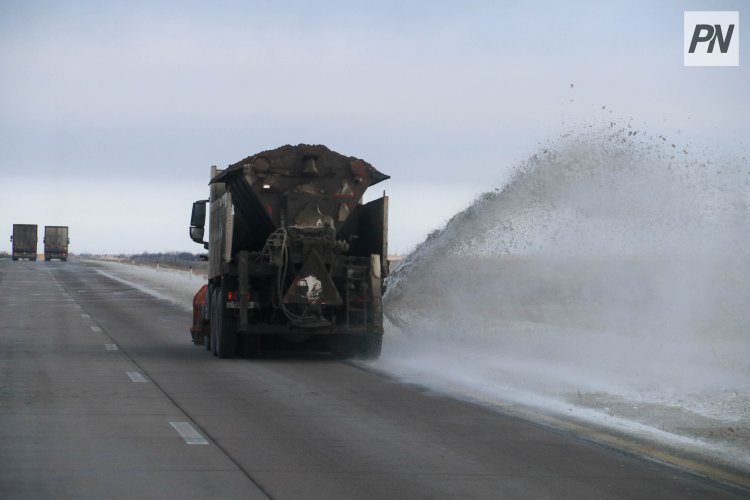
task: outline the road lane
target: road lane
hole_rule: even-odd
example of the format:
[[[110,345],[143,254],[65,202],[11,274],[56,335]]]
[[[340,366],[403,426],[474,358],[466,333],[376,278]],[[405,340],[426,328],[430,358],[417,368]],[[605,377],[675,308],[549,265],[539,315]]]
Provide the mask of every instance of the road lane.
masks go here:
[[[266,498],[225,454],[214,447],[189,447],[170,425],[171,421],[190,420],[151,384],[133,384],[125,373],[139,369],[125,355],[106,351],[103,344],[115,342],[103,332],[92,331],[93,318],[82,317],[80,308],[75,307],[75,292],[57,288],[57,268],[66,263],[0,262],[0,316],[2,320],[0,327],[0,498]]]
[[[742,494],[660,465],[642,460],[472,404],[445,397],[320,356],[247,360],[219,360],[189,342],[187,309],[155,298],[96,272],[94,266],[72,263],[0,263],[4,293],[0,308],[16,327],[9,329],[5,320],[0,339],[3,387],[0,403],[0,498],[9,492],[51,491],[63,476],[70,498],[105,491],[130,499],[140,495],[123,486],[126,476],[139,483],[141,496],[240,498],[424,498],[472,497],[487,498],[741,498]],[[173,424],[186,421],[209,445],[189,445]],[[30,287],[46,305],[42,308],[23,304],[23,287]],[[126,372],[140,373],[147,383],[132,383]],[[101,348],[106,343],[118,345],[117,354]],[[61,455],[72,459],[63,464]],[[61,284],[63,292],[50,285]]]

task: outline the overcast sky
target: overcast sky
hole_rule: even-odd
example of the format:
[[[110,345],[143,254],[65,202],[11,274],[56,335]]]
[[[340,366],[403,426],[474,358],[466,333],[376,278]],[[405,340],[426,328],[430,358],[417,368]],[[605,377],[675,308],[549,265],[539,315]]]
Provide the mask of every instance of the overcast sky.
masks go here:
[[[71,252],[201,251],[187,236],[190,202],[207,196],[209,165],[225,166],[257,152],[289,143],[321,143],[341,153],[365,159],[393,178],[372,190],[391,195],[391,251],[405,253],[482,191],[503,186],[513,168],[544,142],[579,124],[625,119],[650,132],[670,134],[724,151],[747,151],[750,134],[750,35],[741,39],[740,68],[683,68],[683,11],[688,10],[740,10],[741,24],[747,19],[747,1],[604,2],[277,1],[111,2],[3,0],[0,4],[0,235],[0,250],[10,251],[11,224],[70,225]]]

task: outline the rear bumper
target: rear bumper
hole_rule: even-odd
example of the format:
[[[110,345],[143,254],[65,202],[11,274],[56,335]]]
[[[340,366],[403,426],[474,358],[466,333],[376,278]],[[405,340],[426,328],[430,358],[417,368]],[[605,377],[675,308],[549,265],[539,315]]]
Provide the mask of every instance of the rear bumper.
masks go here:
[[[34,258],[38,257],[36,252],[28,251],[15,251],[11,254],[13,258]]]

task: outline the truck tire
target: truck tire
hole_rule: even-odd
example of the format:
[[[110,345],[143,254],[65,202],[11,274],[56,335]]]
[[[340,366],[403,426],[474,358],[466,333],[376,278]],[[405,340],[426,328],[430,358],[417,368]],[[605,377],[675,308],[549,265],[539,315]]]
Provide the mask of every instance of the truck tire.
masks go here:
[[[204,346],[207,351],[211,351],[213,342],[212,334],[213,322],[213,302],[211,296],[211,290],[210,288],[206,295],[206,302],[208,309],[208,318],[207,327],[204,331]]]
[[[367,335],[359,338],[358,349],[358,355],[361,359],[368,360],[375,360],[379,358],[382,350],[382,335]]]
[[[12,261],[18,261],[18,257],[14,256],[12,257]]]
[[[236,355],[237,347],[237,329],[235,319],[232,315],[227,313],[226,308],[226,299],[222,288],[217,289],[217,310],[216,314],[217,320],[217,344],[216,348],[217,354],[220,358],[231,358]]]
[[[205,301],[206,299],[206,306],[208,309],[208,320],[205,324],[203,331],[204,333],[204,346],[207,351],[211,351],[211,344],[212,340],[211,335],[211,322],[213,317],[211,308],[212,304],[212,300],[211,296],[212,292],[212,286],[209,284],[206,294]]]
[[[210,333],[210,328],[210,323],[208,323],[208,331],[209,333],[205,334],[204,335],[204,346],[205,350],[210,351],[212,348],[212,341]]]
[[[210,338],[211,350],[214,356],[218,355],[217,354],[217,349],[218,339],[217,330],[218,326],[217,311],[218,310],[217,305],[218,297],[217,293],[218,289],[214,288],[211,293],[210,312],[211,323],[210,334]]]
[[[206,345],[206,349],[210,351],[215,355],[215,330],[216,326],[215,315],[215,296],[213,287],[210,287],[207,295],[209,311],[209,324],[208,341]]]

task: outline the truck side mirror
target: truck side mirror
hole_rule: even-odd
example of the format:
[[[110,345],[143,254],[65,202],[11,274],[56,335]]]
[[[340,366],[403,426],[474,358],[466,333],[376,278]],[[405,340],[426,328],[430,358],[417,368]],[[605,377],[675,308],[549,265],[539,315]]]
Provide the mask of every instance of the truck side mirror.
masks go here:
[[[203,240],[204,236],[204,232],[206,215],[206,204],[209,200],[200,200],[193,203],[190,227],[189,231],[191,239],[197,243],[203,244],[204,248],[208,248],[208,243]]]
[[[203,228],[205,227],[206,211],[206,206],[207,200],[200,200],[193,203],[190,227],[196,227]]]

